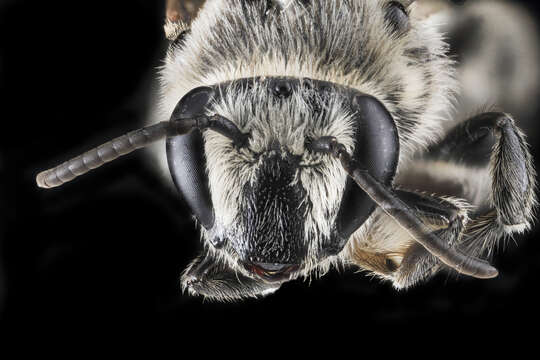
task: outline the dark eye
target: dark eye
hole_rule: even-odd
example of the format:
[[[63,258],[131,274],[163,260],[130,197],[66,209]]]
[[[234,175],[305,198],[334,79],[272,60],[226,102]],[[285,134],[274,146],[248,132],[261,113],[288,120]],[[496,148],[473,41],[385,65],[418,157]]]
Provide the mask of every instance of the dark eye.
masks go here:
[[[392,31],[397,34],[401,34],[405,32],[409,29],[409,17],[407,11],[403,5],[399,2],[395,1],[388,2],[386,9],[386,13],[385,17],[388,24]]]
[[[185,135],[168,137],[166,147],[167,158],[172,178],[174,183],[198,221],[207,229],[212,229],[214,222],[214,213],[210,191],[208,185],[208,177],[206,171],[206,161],[204,149],[204,142],[201,131],[197,130]],[[205,113],[207,105],[214,96],[214,89],[207,87],[200,87],[192,90],[180,100],[172,114],[172,119],[188,118]]]

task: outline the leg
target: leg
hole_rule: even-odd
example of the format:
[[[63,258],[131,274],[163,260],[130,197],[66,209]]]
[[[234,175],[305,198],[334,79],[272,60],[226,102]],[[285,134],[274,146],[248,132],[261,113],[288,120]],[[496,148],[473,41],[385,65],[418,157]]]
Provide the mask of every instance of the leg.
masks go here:
[[[451,195],[468,199],[476,207],[459,246],[463,251],[474,256],[490,256],[499,239],[505,236],[522,232],[529,227],[533,216],[533,208],[536,203],[535,192],[535,172],[532,165],[532,160],[524,136],[507,114],[492,112],[478,115],[457,126],[439,143],[431,147],[426,157],[413,164],[412,169],[397,181],[404,186]]]
[[[231,268],[213,255],[205,250],[203,254],[196,258],[185,271],[181,278],[182,288],[187,291],[192,295],[201,295],[208,299],[220,301],[231,301],[253,297],[254,298],[264,296],[274,292],[280,287],[280,284],[269,284],[247,277]]]
[[[392,281],[396,288],[406,288],[430,277],[445,266],[433,255],[417,242],[405,231],[399,227],[386,214],[380,213],[376,217],[367,239],[359,242],[350,247],[351,260],[357,265],[364,269],[371,271],[383,278]],[[438,198],[433,196],[401,190],[396,190],[396,195],[414,211],[419,218],[433,230],[434,234],[450,246],[455,246],[459,240],[468,220],[467,212],[470,206],[463,201],[450,198]]]
[[[523,133],[515,126],[514,121],[508,114],[492,112],[478,115],[464,122],[451,131],[445,139],[430,150],[429,158],[462,164],[468,166],[483,166],[488,165],[491,176],[491,199],[487,199],[496,211],[500,224],[505,227],[507,232],[522,231],[528,228],[532,217],[532,208],[535,203],[535,172],[533,168],[532,161]]]

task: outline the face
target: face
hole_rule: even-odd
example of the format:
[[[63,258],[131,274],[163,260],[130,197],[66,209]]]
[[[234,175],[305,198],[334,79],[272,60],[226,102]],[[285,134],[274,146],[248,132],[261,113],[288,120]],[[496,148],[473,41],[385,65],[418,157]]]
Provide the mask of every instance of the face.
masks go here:
[[[340,252],[349,236],[369,217],[375,206],[365,194],[347,181],[347,175],[338,161],[310,150],[310,141],[326,136],[332,136],[346,146],[347,150],[384,182],[391,182],[397,165],[399,143],[394,122],[382,104],[375,99],[351,89],[331,83],[306,79],[276,77],[242,79],[208,87],[198,88],[188,93],[178,104],[171,118],[176,119],[196,116],[218,114],[230,120],[247,136],[246,141],[240,144],[218,132],[195,133],[168,138],[167,153],[170,170],[176,185],[204,228],[205,237],[214,249],[247,275],[269,282],[283,282],[306,272],[328,257]]]

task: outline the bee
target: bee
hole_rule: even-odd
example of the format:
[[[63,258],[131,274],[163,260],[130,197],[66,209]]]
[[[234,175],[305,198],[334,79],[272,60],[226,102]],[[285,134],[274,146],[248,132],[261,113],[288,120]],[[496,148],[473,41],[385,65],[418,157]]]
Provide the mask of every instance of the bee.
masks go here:
[[[371,273],[401,289],[408,288],[444,270],[482,279],[497,277],[498,271],[486,260],[501,239],[530,229],[535,202],[535,173],[526,139],[509,114],[492,110],[478,112],[463,120],[455,116],[455,98],[459,88],[455,68],[442,35],[428,17],[414,16],[415,1],[361,0],[219,0],[181,2],[170,0],[167,7],[166,35],[172,41],[160,73],[159,118],[168,119],[131,132],[36,176],[39,187],[57,187],[118,157],[165,139],[167,162],[173,182],[200,225],[203,249],[182,274],[182,287],[191,294],[219,301],[232,301],[271,294],[289,280],[322,276],[334,267],[354,267]]]

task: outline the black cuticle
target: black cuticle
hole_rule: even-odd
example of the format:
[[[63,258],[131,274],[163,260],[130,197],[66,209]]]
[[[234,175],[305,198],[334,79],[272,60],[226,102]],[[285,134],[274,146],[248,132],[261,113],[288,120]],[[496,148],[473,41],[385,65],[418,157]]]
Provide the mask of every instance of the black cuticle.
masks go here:
[[[292,93],[292,88],[291,84],[287,81],[278,81],[273,85],[273,89],[272,89],[274,96],[282,98],[286,98],[290,96]]]

